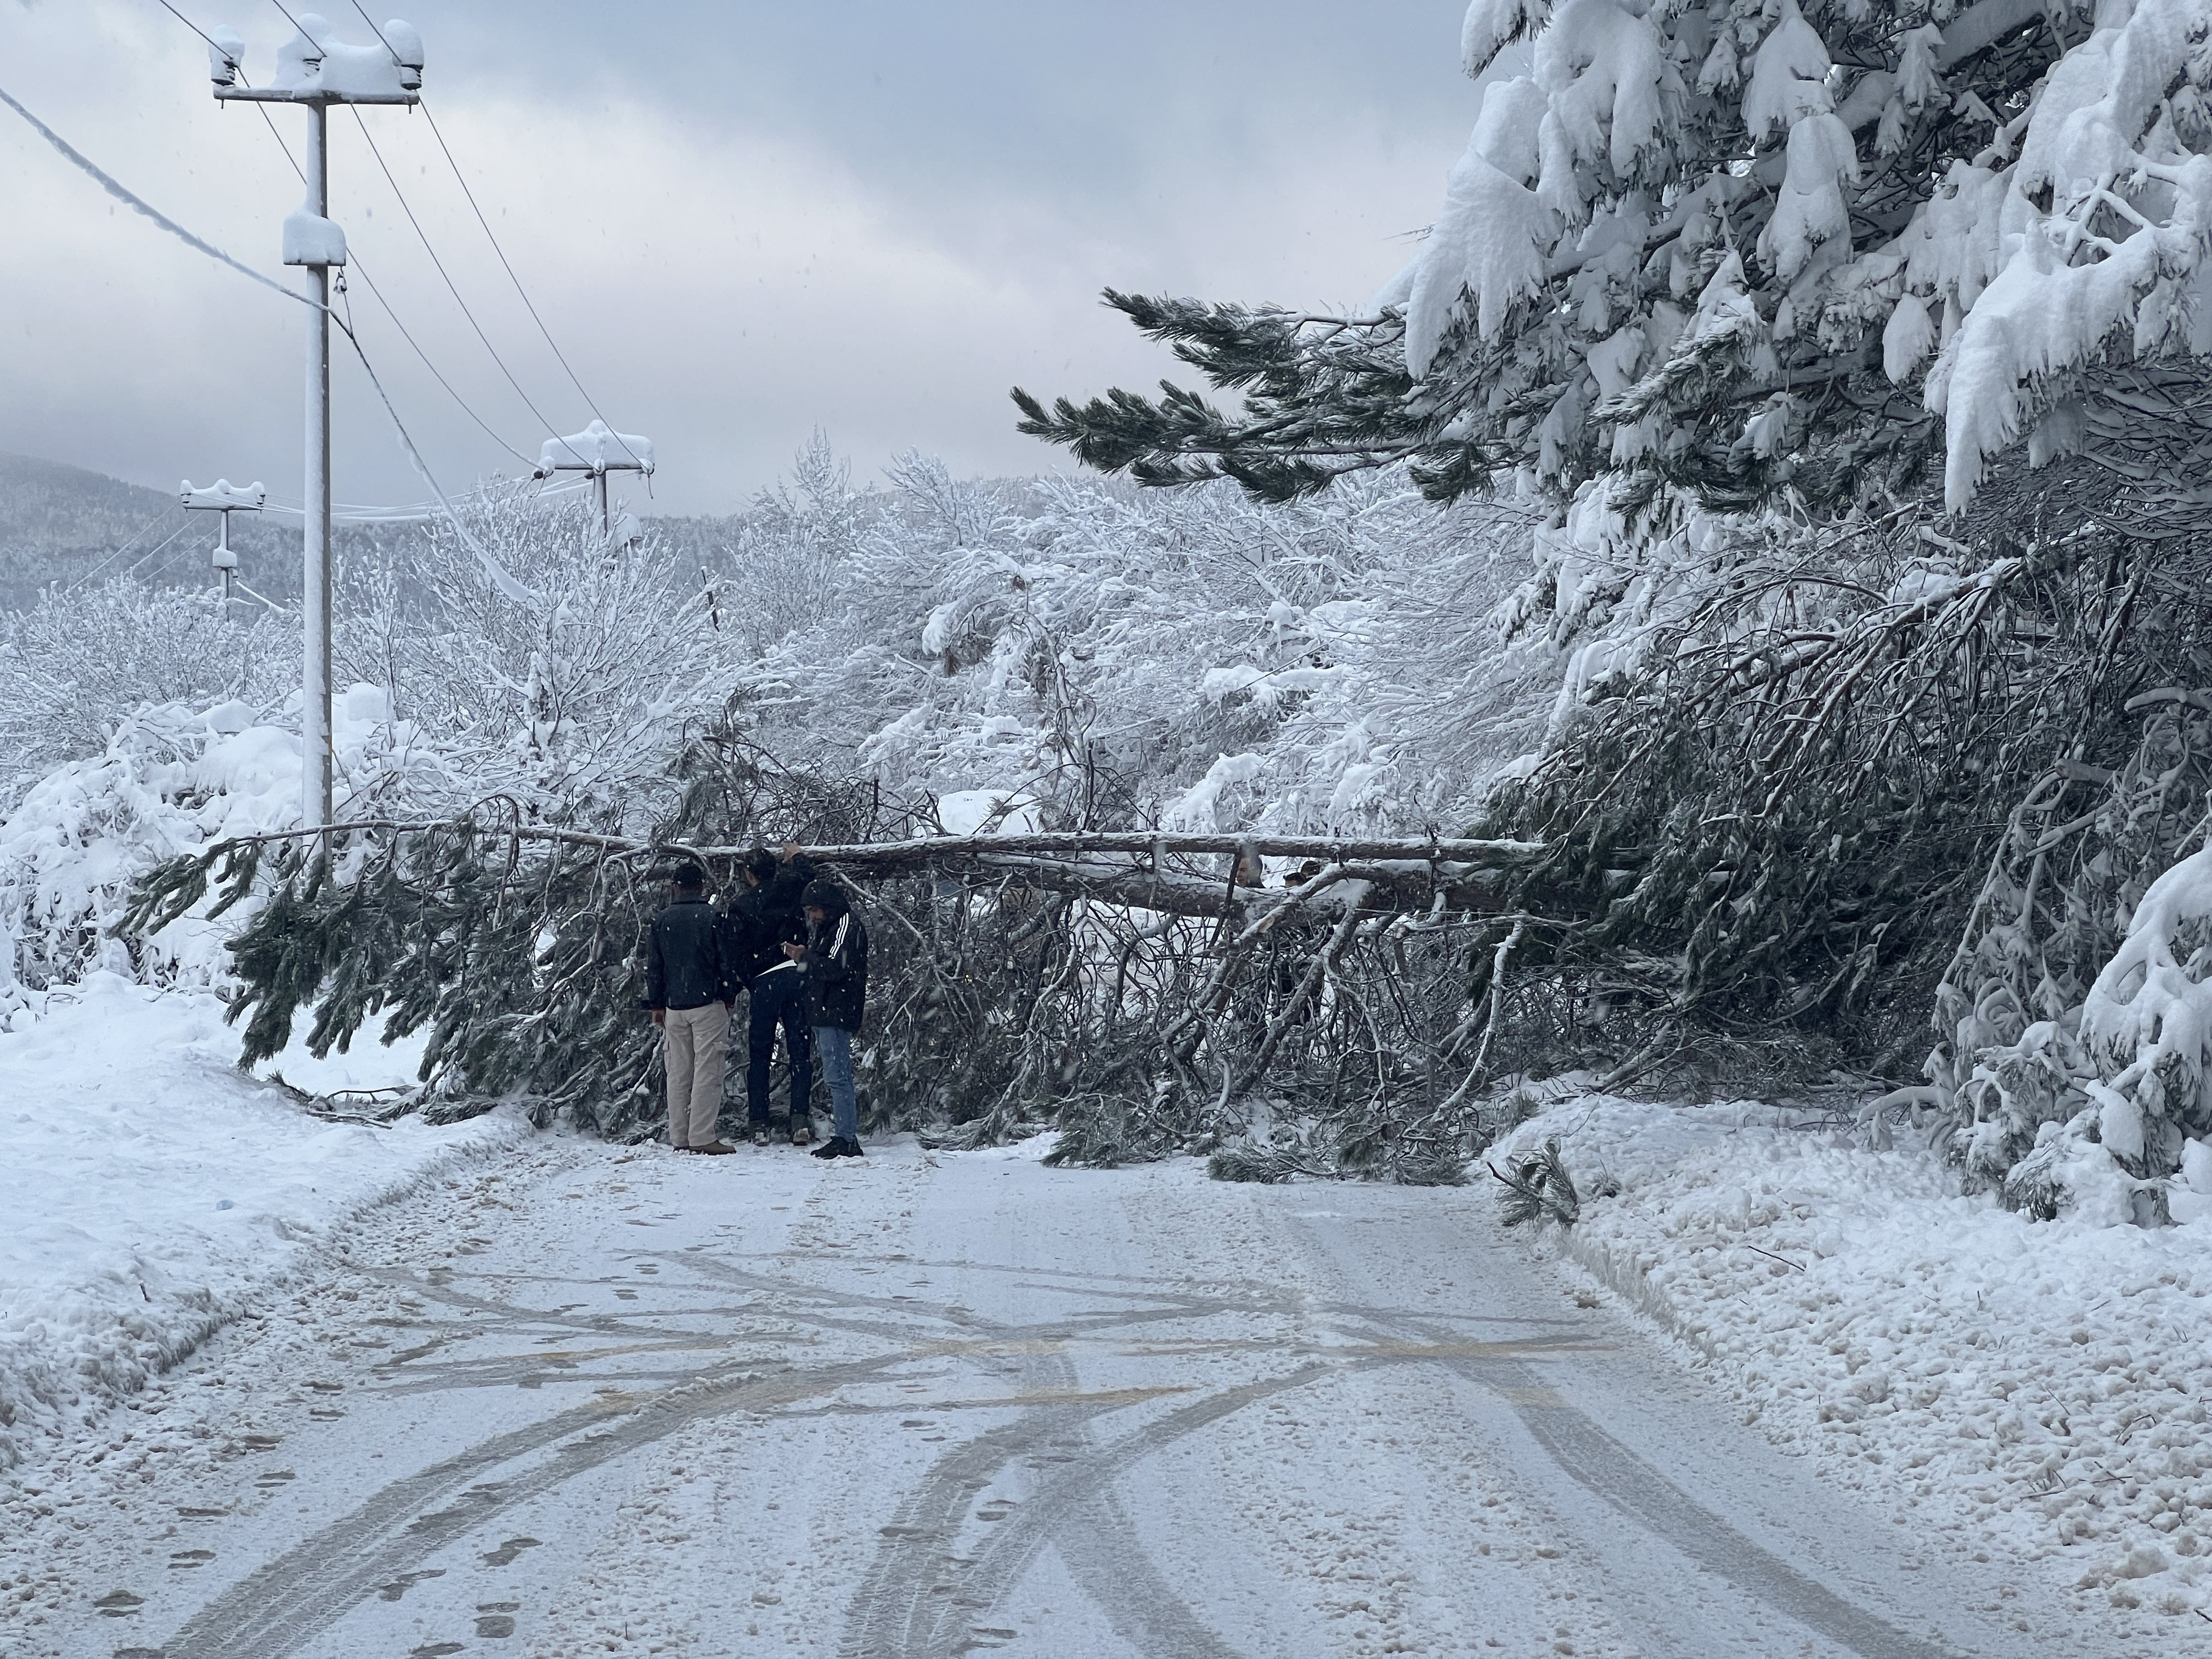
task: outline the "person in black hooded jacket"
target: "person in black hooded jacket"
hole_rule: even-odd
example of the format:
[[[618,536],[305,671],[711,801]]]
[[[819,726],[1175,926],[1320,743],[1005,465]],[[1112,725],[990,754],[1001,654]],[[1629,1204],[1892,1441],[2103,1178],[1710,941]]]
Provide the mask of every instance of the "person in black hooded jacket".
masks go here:
[[[732,904],[725,919],[725,938],[737,981],[749,991],[747,1095],[750,1132],[757,1144],[766,1144],[772,1129],[770,1099],[772,1062],[779,1026],[782,1030],[789,1073],[789,1110],[785,1129],[794,1145],[806,1145],[813,1136],[808,1102],[812,1082],[811,1044],[801,973],[782,948],[807,937],[801,900],[815,868],[793,843],[786,843],[781,856],[757,848],[742,867],[745,886]]]
[[[863,1157],[857,1136],[857,1104],[850,1043],[863,1024],[868,962],[867,932],[840,888],[832,881],[817,878],[803,892],[808,933],[805,944],[784,946],[784,952],[804,971],[808,1016],[833,1107],[833,1139],[814,1152],[817,1158]]]

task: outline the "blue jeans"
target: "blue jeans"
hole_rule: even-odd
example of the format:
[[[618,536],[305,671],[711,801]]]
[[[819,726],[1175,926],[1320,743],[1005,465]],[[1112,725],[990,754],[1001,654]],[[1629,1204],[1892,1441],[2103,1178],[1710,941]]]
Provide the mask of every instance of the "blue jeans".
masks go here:
[[[808,1102],[812,1083],[811,1048],[805,1007],[804,979],[794,968],[769,972],[754,981],[750,991],[747,1092],[749,1123],[763,1127],[769,1121],[770,1073],[778,1025],[782,1028],[789,1066],[791,1118],[794,1125],[808,1121]]]
[[[851,1052],[852,1033],[837,1026],[814,1027],[813,1039],[821,1054],[823,1076],[832,1103],[834,1136],[857,1143],[857,1112],[854,1079]]]

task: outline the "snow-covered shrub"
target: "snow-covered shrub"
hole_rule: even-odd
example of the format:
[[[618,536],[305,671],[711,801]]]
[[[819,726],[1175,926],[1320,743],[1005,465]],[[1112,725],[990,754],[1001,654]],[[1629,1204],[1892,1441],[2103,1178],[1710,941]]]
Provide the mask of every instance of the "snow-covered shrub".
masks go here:
[[[93,587],[43,593],[27,611],[0,615],[0,811],[8,809],[36,778],[59,761],[100,754],[129,717],[142,709],[176,705],[204,708],[235,700],[257,711],[272,711],[298,688],[300,649],[296,622],[256,606],[225,603],[216,591],[149,586],[133,577],[119,575]]]
[[[2125,927],[2087,991],[2069,996],[2048,976],[2037,988],[2041,1000],[2062,1004],[2055,1016],[2021,1025],[2026,1012],[2001,977],[1983,979],[1978,1000],[1954,1028],[1970,1073],[1959,1083],[1963,1163],[1971,1184],[1996,1184],[2012,1205],[2046,1218],[2081,1200],[2094,1183],[2130,1188],[2135,1219],[2166,1219],[2167,1177],[2182,1170],[2190,1144],[2212,1135],[2212,849],[2199,848],[2166,868],[2132,906],[2089,918],[2095,934]],[[2063,896],[2094,901],[2138,884],[2142,862],[2119,866],[2108,851],[2090,862]],[[2023,893],[2013,931],[2022,951],[2077,969],[2082,959],[2040,945],[2031,931],[2037,906]],[[2206,795],[2192,791],[2189,838],[2202,836]],[[2144,802],[2140,776],[2136,803],[2143,817],[2156,818],[2156,805]],[[1939,1048],[1936,1073],[1958,1064]],[[2128,796],[2117,791],[2113,806],[2125,808]]]
[[[526,817],[612,825],[644,824],[665,806],[668,762],[687,738],[720,714],[732,687],[738,646],[720,628],[696,574],[680,570],[653,538],[614,550],[602,542],[595,514],[577,506],[544,510],[521,489],[483,494],[461,511],[467,539],[450,524],[433,522],[411,547],[381,549],[343,570],[335,644],[341,677],[382,688],[410,735],[410,767],[382,770],[374,792],[355,786],[356,803],[427,817],[501,796]],[[506,574],[513,591],[487,576],[487,556]]]
[[[822,618],[781,638],[745,675],[746,700],[763,742],[793,764],[842,763],[925,817],[940,796],[981,788],[1031,801],[1053,824],[1348,830],[1456,824],[1472,808],[1490,775],[1536,736],[1527,689],[1553,673],[1542,642],[1500,641],[1490,611],[1516,577],[1514,516],[1494,508],[1437,509],[1396,473],[1354,481],[1332,497],[1279,508],[1257,505],[1229,487],[1140,495],[1091,481],[1054,478],[1001,485],[954,483],[937,463],[910,456],[894,471],[895,489],[836,566]]]
[[[819,432],[794,459],[790,479],[765,490],[734,523],[723,549],[714,606],[718,626],[736,634],[748,659],[757,659],[793,633],[817,623],[838,605],[863,528],[875,517],[881,498],[854,489],[848,463],[837,459]]]
[[[301,783],[298,732],[264,722],[261,712],[234,700],[203,709],[179,703],[146,708],[125,717],[98,755],[58,765],[32,786],[0,823],[0,943],[11,946],[8,965],[21,995],[103,969],[152,983],[204,988],[226,984],[230,970],[224,944],[232,927],[188,915],[151,934],[120,940],[109,931],[126,915],[134,884],[159,863],[221,841],[289,829],[298,823]],[[386,793],[380,781],[405,771],[412,732],[392,722],[378,689],[356,685],[337,701],[332,737],[340,769],[363,786],[364,800]]]
[[[610,553],[586,511],[541,512],[520,491],[483,495],[464,510],[467,540],[449,524],[372,550],[343,571],[337,645],[341,691],[334,706],[337,817],[432,818],[490,800],[520,820],[627,828],[655,823],[687,787],[671,763],[727,702],[739,652],[715,627],[698,588],[651,543]],[[252,915],[257,896],[220,928],[188,918],[128,945],[109,936],[137,880],[161,862],[232,836],[285,831],[300,823],[297,728],[296,637],[281,617],[237,623],[205,599],[117,584],[81,617],[57,601],[19,619],[0,668],[24,683],[32,740],[72,756],[29,784],[0,828],[0,924],[18,986],[36,989],[100,965],[163,982],[217,983],[229,971],[222,936]],[[212,686],[216,695],[151,703],[139,690]],[[500,564],[514,595],[487,576],[486,557]],[[245,686],[265,702],[220,695]]]
[[[2014,1206],[2045,1214],[2071,1201],[2067,1172],[2102,1162],[2136,1184],[2144,1215],[2158,1213],[2161,1181],[2179,1168],[2186,1139],[2212,1131],[2200,980],[2204,978],[2206,930],[2199,890],[2212,782],[2212,697],[2188,687],[2212,678],[2212,649],[2192,606],[2160,606],[2127,629],[2102,629],[2114,667],[2102,683],[2151,683],[2105,721],[2077,724],[2075,739],[2026,781],[1989,859],[1962,940],[1937,988],[1931,1079],[1956,1108],[1955,1152],[1971,1187],[1994,1186]],[[2202,580],[2191,555],[2143,560],[2128,589]],[[2125,603],[2115,600],[2110,619],[2125,620]]]

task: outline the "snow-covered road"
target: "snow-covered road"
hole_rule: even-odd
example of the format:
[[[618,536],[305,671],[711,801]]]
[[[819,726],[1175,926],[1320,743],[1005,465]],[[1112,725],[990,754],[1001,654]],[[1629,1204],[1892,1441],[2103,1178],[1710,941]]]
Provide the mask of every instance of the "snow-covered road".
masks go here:
[[[0,1531],[0,1646],[11,1659],[633,1654],[1287,1656],[1389,1653],[1899,1659],[2168,1651],[2117,1628],[2079,1629],[2027,1570],[1942,1553],[1923,1529],[1852,1507],[1744,1427],[1626,1317],[1531,1261],[1480,1190],[1211,1184],[1191,1162],[1107,1173],[1045,1168],[1036,1150],[931,1156],[906,1143],[828,1164],[782,1148],[712,1161],[543,1136],[365,1220],[322,1283],[225,1334],[112,1418],[106,1440],[50,1468]]]

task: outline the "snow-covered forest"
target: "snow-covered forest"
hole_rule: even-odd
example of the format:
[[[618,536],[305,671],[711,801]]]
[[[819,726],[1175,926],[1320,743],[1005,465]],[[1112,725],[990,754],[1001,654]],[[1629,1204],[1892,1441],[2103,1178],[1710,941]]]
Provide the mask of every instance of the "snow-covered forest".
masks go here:
[[[2204,966],[2207,711],[2194,486],[2209,63],[2185,4],[2048,12],[2039,4],[1547,8],[1478,0],[1462,43],[1483,111],[1426,240],[1361,318],[1111,296],[1218,391],[1021,404],[1027,427],[1107,472],[964,482],[916,453],[866,489],[820,439],[739,519],[607,551],[588,514],[495,488],[444,524],[357,552],[340,577],[343,823],[362,822],[327,881],[291,839],[232,848],[223,838],[289,828],[264,755],[283,728],[292,646],[280,615],[117,581],[9,619],[0,714],[15,764],[0,885],[17,1003],[94,965],[238,989],[254,1054],[281,1047],[295,1016],[339,1042],[385,1004],[435,1030],[425,1079],[443,1105],[520,1093],[622,1135],[649,1119],[650,1042],[624,1012],[649,862],[609,846],[859,843],[975,830],[1492,840],[1510,856],[1367,872],[1326,858],[1144,855],[853,866],[892,923],[897,991],[866,1066],[876,1114],[976,1139],[1050,1121],[1103,1160],[1213,1147],[1222,1172],[1449,1172],[1512,1121],[1521,1080],[1580,1067],[1623,1087],[1848,1088],[1869,1139],[1940,1121],[1962,1182],[2039,1215],[2099,1183],[2156,1222],[2190,1139],[2212,1130]],[[501,969],[458,994],[428,916]],[[1137,875],[1186,893],[1179,907],[1133,902]],[[524,595],[486,583],[484,549]]]

